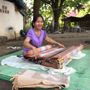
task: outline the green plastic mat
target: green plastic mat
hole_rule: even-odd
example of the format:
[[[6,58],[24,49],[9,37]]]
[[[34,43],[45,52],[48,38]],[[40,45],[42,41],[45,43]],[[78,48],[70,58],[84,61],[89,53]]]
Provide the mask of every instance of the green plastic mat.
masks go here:
[[[1,66],[0,64],[0,79],[5,80],[12,81],[10,79],[16,74],[22,71],[22,69],[11,67],[5,65]],[[11,55],[18,55],[22,54],[22,51],[18,51],[18,52],[13,53],[0,57],[0,63],[1,61],[1,60]]]
[[[79,60],[74,60],[68,65],[76,69],[76,73],[72,74],[70,80],[70,84],[69,88],[65,89],[62,90],[90,90],[90,84],[89,86],[90,82],[90,49],[86,49],[82,51],[87,54],[86,55],[86,56]]]
[[[90,82],[90,49],[84,49],[83,51],[86,55],[86,56],[78,60],[72,60],[68,66],[72,67],[77,71],[75,73],[71,75],[70,81],[70,85],[69,88],[62,89],[65,90],[90,90],[90,84],[89,86]],[[7,66],[0,66],[0,79],[2,79],[10,81],[10,78],[14,75],[22,71],[22,69],[15,68]],[[14,55],[18,55],[22,53],[22,51],[19,51],[8,55],[6,55],[2,57],[0,57],[0,60],[3,60],[1,59],[8,57],[6,56]]]

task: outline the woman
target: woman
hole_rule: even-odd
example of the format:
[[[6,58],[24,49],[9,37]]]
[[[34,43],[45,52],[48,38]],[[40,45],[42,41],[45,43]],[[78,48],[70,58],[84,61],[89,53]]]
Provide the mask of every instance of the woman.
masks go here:
[[[30,54],[31,52],[29,51],[33,50],[33,52],[36,58],[37,58],[39,54],[39,50],[37,48],[41,47],[44,40],[45,40],[50,43],[52,44],[56,44],[60,46],[60,47],[64,47],[65,46],[57,42],[49,37],[48,36],[44,30],[42,30],[44,22],[44,20],[42,16],[40,15],[38,15],[34,17],[32,23],[32,28],[28,30],[30,31],[27,32],[26,39],[24,41],[24,56],[30,57],[28,56],[32,55]]]

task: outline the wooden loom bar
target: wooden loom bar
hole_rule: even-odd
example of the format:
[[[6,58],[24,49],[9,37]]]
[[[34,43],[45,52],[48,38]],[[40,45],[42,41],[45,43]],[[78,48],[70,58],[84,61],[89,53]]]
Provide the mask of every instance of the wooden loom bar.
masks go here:
[[[80,46],[73,46],[62,52],[54,56],[53,58],[57,58],[58,61],[61,62],[65,63],[68,62],[74,53],[74,52],[77,53],[83,48],[83,45],[78,45]]]

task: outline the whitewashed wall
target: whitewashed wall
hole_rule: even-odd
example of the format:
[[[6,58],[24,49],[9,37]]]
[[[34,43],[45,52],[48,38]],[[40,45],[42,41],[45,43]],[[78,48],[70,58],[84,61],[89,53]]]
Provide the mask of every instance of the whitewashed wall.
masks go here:
[[[0,36],[7,36],[9,40],[11,37],[11,39],[15,38],[14,32],[16,32],[16,36],[18,37],[19,36],[19,32],[22,28],[23,30],[23,16],[19,13],[21,12],[19,12],[15,9],[15,5],[12,3],[7,1],[1,0],[0,1]],[[13,30],[8,30],[9,27],[13,27]]]

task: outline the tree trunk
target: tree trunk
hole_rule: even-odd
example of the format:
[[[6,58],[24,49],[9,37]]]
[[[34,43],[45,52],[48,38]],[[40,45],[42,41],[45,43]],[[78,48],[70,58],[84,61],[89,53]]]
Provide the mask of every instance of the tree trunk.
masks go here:
[[[34,0],[33,10],[33,14],[34,18],[38,13],[39,15],[39,11],[41,4],[41,0]]]
[[[62,6],[65,0],[51,0],[51,5],[54,15],[53,13],[54,21],[54,27],[53,32],[57,31],[59,28],[59,18],[62,10]]]
[[[52,0],[51,0],[52,4],[53,14],[54,22],[54,26],[52,32],[54,32],[58,30],[59,26],[59,20],[58,22],[60,14],[60,9],[58,5],[59,1],[60,0],[54,0],[56,1]]]
[[[61,15],[57,13],[59,12],[54,11],[54,27],[53,32],[57,31],[59,28],[59,15]]]

